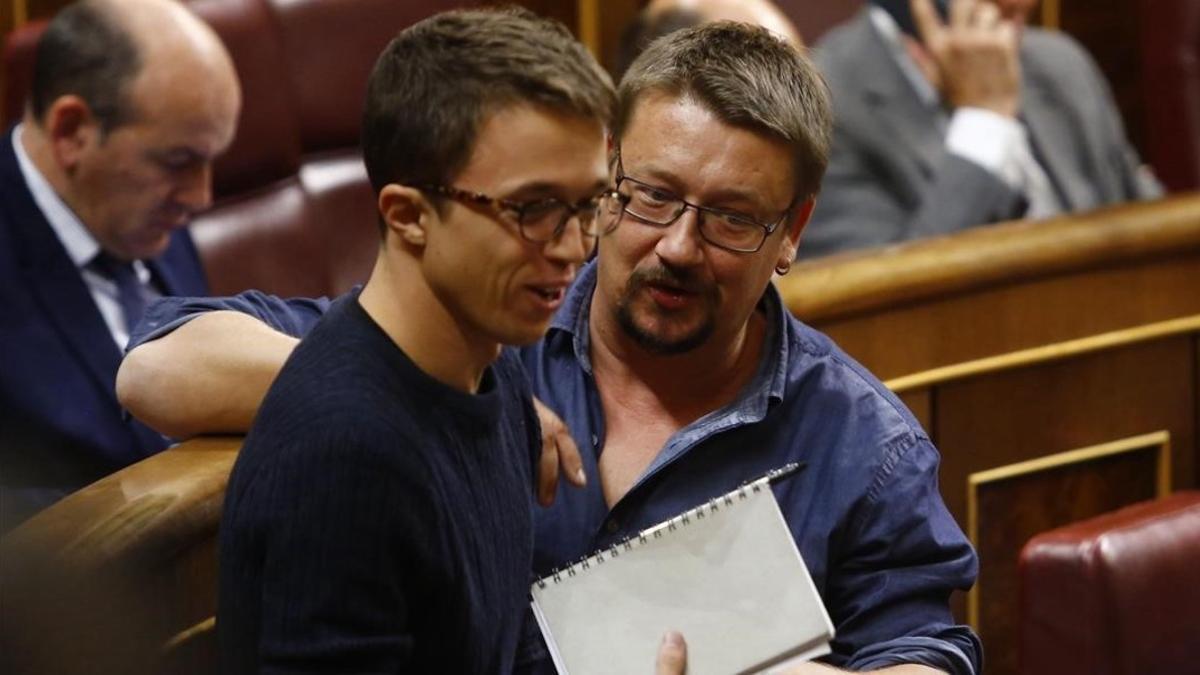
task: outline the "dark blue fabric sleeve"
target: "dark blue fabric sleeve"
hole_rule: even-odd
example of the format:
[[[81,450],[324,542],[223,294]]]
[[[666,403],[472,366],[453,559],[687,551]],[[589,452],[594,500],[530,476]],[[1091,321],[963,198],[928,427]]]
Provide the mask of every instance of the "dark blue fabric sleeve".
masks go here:
[[[835,665],[852,670],[870,670],[903,663],[919,663],[957,675],[973,675],[981,671],[982,651],[978,638],[967,626],[957,625],[947,607],[953,590],[968,590],[977,573],[977,556],[939,497],[937,478],[938,454],[927,439],[908,437],[891,447],[871,490],[861,500],[847,529],[846,546],[831,563],[839,573],[832,576],[826,600],[838,629],[834,643],[842,643],[838,651],[854,654],[849,660]]]
[[[278,331],[297,338],[304,336],[328,310],[331,300],[327,298],[298,298],[284,299],[258,291],[252,290],[231,297],[164,297],[151,304],[139,324],[133,329],[127,350],[170,333],[188,321],[206,313],[217,311],[236,311],[256,318]]]

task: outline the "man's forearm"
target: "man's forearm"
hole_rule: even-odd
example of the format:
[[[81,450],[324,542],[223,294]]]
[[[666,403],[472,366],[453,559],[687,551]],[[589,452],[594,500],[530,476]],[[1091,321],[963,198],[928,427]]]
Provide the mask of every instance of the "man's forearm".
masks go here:
[[[221,311],[200,316],[161,338],[139,345],[126,356],[118,372],[116,385],[119,401],[137,418],[162,433],[179,438],[205,433],[243,433],[247,431],[267,390],[299,340],[278,332],[252,317],[235,312]]]

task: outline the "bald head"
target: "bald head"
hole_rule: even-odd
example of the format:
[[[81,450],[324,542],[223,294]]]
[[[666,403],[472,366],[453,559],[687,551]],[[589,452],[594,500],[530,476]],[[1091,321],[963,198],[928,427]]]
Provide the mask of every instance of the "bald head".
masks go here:
[[[213,30],[176,0],[89,0],[110,14],[133,40],[142,58],[142,68],[137,77],[153,80],[163,84],[171,78],[181,75],[199,76],[204,79],[193,80],[191,84],[203,83],[203,88],[236,85],[236,76],[232,61],[223,44]]]
[[[174,0],[84,0],[67,7],[53,19],[39,44],[34,86],[21,140],[33,163],[107,253],[124,260],[152,258],[164,252],[173,231],[186,225],[191,215],[211,204],[212,161],[232,142],[242,99],[232,60],[212,29]]]
[[[665,12],[672,11],[694,12],[704,23],[723,20],[736,21],[761,26],[784,38],[795,47],[802,47],[802,39],[795,27],[781,10],[769,0],[651,0],[645,11],[648,17],[653,18]]]
[[[191,82],[192,88],[241,102],[235,69],[225,48],[211,28],[175,0],[81,0],[60,11],[48,26],[38,46],[30,103],[33,120],[41,120],[54,102],[64,96],[76,96],[84,101],[105,132],[127,121],[135,114],[130,100],[134,87],[147,88],[150,96],[172,95],[171,82]]]
[[[617,79],[621,78],[638,56],[656,39],[681,29],[693,27],[716,21],[734,21],[762,27],[781,37],[794,47],[800,48],[804,45],[798,31],[782,11],[769,0],[652,0],[646,6],[625,29],[618,45],[614,74]]]

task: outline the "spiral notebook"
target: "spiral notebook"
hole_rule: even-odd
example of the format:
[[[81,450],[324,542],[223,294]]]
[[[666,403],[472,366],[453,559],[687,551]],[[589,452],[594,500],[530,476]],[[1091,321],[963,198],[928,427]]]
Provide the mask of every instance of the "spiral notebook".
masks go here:
[[[533,583],[533,609],[559,674],[652,673],[662,635],[669,629],[680,630],[688,643],[688,675],[725,675],[765,671],[828,653],[834,629],[771,490],[770,483],[803,467],[790,465],[644,531],[630,539],[592,555]]]

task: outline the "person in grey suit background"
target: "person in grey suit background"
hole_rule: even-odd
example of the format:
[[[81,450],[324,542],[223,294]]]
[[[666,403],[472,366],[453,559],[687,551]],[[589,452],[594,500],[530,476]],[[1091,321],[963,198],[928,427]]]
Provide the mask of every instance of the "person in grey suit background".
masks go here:
[[[1023,25],[1037,0],[935,0],[882,0],[873,0],[851,20],[832,30],[816,46],[816,58],[832,90],[835,114],[833,153],[818,205],[799,251],[803,258],[949,233],[979,225],[1018,218],[1036,218],[1162,195],[1160,185],[1140,163],[1129,143],[1108,86],[1091,58],[1070,36]]]

